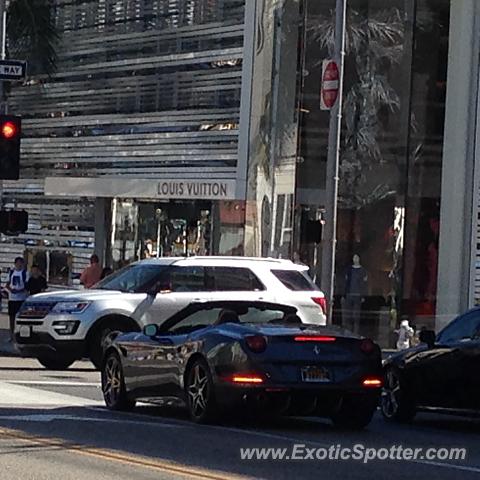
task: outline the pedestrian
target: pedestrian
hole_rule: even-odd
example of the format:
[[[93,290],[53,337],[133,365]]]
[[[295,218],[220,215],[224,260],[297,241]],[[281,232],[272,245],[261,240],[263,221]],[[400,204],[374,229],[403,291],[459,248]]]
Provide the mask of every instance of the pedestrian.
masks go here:
[[[352,259],[352,264],[349,266],[345,275],[345,289],[344,304],[345,326],[355,333],[360,333],[360,326],[362,307],[368,292],[368,273],[365,268],[361,265],[360,256],[356,253]]]
[[[412,339],[414,338],[415,332],[413,328],[409,324],[408,319],[403,319],[400,324],[400,328],[394,331],[398,334],[397,344],[396,345],[398,350],[404,350],[410,348]]]
[[[80,281],[87,289],[91,288],[100,281],[102,274],[102,268],[99,263],[99,259],[98,255],[94,254],[90,258],[90,265],[85,268],[80,277]]]
[[[10,270],[7,282],[5,288],[8,292],[8,311],[10,326],[11,341],[13,341],[14,330],[15,326],[15,318],[23,303],[28,296],[28,292],[26,288],[29,279],[28,277],[28,273],[25,267],[25,260],[21,257],[16,257],[14,264],[14,268]]]
[[[29,279],[26,284],[26,288],[29,294],[30,295],[34,295],[46,291],[48,287],[46,279],[43,275],[38,265],[32,265]]]

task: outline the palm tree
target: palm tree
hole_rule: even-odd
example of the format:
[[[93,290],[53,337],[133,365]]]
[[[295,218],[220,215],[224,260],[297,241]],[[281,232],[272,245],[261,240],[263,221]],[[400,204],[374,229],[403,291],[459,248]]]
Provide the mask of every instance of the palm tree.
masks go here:
[[[10,58],[22,59],[28,61],[28,69],[30,74],[43,73],[50,74],[54,72],[56,64],[56,49],[59,37],[55,24],[52,0],[11,0],[7,7],[7,51]]]
[[[339,201],[342,206],[356,209],[393,195],[396,188],[387,181],[367,190],[365,188],[368,172],[376,166],[384,163],[384,153],[379,142],[383,132],[383,128],[379,120],[379,112],[386,109],[392,113],[400,111],[400,98],[384,74],[385,64],[394,65],[399,63],[403,55],[405,28],[401,13],[397,8],[379,10],[367,18],[363,14],[354,10],[349,10],[346,47],[347,53],[354,62],[357,79],[346,93],[344,104],[344,136],[340,168],[341,176]],[[332,18],[319,17],[317,23],[310,27],[309,32],[313,39],[323,48],[332,53],[334,45],[334,23]]]

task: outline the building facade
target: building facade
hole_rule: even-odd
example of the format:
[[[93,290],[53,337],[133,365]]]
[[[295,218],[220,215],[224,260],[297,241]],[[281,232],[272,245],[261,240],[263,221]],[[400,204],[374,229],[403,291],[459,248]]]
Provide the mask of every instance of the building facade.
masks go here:
[[[405,317],[418,328],[442,328],[453,316],[479,302],[478,163],[477,149],[480,3],[470,0],[348,0],[345,76],[335,277],[334,322],[376,337],[385,345],[393,344],[392,332]],[[318,283],[322,275],[322,245],[318,228],[326,208],[327,164],[329,112],[321,109],[320,95],[323,60],[333,57],[335,0],[263,1],[256,31],[260,37],[267,26],[273,30],[265,40],[271,50],[272,80],[268,85],[254,74],[253,84],[269,101],[258,116],[259,132],[251,130],[245,247],[251,253],[284,255],[307,264]],[[265,60],[254,54],[254,64],[265,68]],[[288,75],[296,64],[297,78]],[[255,167],[266,163],[269,169]]]
[[[112,1],[102,0],[74,2],[58,0],[54,2],[52,12],[60,37],[56,72],[50,76],[36,74],[22,85],[13,85],[9,98],[9,109],[23,117],[21,181],[4,184],[3,206],[24,208],[30,212],[30,231],[18,238],[3,238],[1,256],[6,267],[14,255],[26,253],[30,262],[40,263],[52,283],[70,284],[85,265],[94,248],[105,263],[118,267],[135,259],[150,255],[211,253],[213,239],[218,252],[228,253],[238,248],[238,212],[243,208],[233,201],[241,195],[246,160],[238,155],[245,8],[242,0],[166,0]],[[213,217],[218,228],[213,232],[211,226]],[[59,279],[55,272],[60,269],[63,273]]]
[[[57,73],[50,77],[40,75],[12,88],[9,109],[24,116],[21,181],[4,183],[3,205],[27,208],[31,219],[28,233],[18,238],[2,238],[0,257],[4,268],[14,254],[24,253],[45,267],[54,283],[71,283],[94,248],[106,264],[118,267],[133,260],[158,255],[220,254],[278,256],[306,263],[319,283],[322,274],[320,225],[326,209],[327,161],[329,113],[320,107],[322,61],[332,56],[335,0],[87,0],[75,3],[55,0],[54,14],[61,38]],[[349,0],[334,309],[334,321],[391,343],[391,333],[401,318],[408,317],[414,325],[439,328],[453,316],[480,301],[479,173],[477,163],[480,5],[474,0]],[[353,258],[363,274],[352,283]]]

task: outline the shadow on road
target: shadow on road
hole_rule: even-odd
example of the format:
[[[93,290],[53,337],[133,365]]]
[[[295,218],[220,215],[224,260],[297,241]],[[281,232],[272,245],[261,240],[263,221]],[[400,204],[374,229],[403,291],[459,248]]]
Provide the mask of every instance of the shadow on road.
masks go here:
[[[413,425],[388,425],[377,416],[369,429],[362,432],[343,432],[336,429],[326,420],[318,419],[280,418],[247,418],[238,416],[227,419],[221,425],[209,426],[197,425],[189,421],[186,411],[178,408],[140,405],[133,413],[115,413],[100,407],[68,407],[45,409],[33,408],[0,408],[0,425],[28,435],[32,435],[59,441],[62,449],[79,450],[91,448],[112,451],[125,457],[146,458],[219,471],[227,477],[232,474],[245,475],[276,480],[280,478],[318,478],[319,467],[325,479],[335,475],[339,478],[347,477],[353,465],[346,462],[322,462],[321,468],[317,462],[279,462],[274,469],[268,462],[240,461],[240,448],[251,447],[289,447],[298,442],[314,445],[352,445],[359,442],[370,445],[385,446],[396,444],[410,445],[443,446],[450,440],[453,445],[460,437],[475,446],[479,430],[480,422],[467,419],[421,415]],[[388,464],[366,465],[356,463],[355,468],[362,472],[365,478],[378,474],[382,479],[382,468]],[[12,446],[9,451],[17,448]]]

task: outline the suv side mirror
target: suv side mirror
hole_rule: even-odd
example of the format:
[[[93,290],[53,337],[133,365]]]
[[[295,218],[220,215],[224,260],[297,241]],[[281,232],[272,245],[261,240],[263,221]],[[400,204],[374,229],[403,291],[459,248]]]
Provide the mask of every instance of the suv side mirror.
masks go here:
[[[430,348],[431,348],[435,345],[436,337],[435,332],[432,330],[422,330],[419,335],[419,338],[420,342],[424,343]]]
[[[143,330],[144,335],[150,337],[154,337],[158,335],[159,330],[157,325],[155,324],[149,324],[144,327]]]

